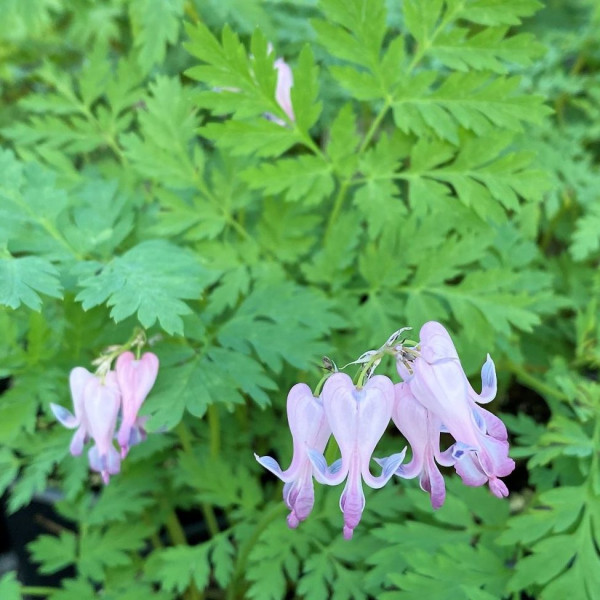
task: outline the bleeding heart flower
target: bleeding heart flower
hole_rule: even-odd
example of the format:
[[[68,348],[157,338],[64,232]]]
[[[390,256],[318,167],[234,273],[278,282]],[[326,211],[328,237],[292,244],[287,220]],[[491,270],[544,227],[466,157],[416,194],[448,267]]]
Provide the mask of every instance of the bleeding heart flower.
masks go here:
[[[255,457],[259,463],[285,482],[283,492],[284,500],[291,512],[288,516],[287,521],[290,528],[296,528],[300,522],[306,519],[311,512],[314,502],[313,474],[318,475],[314,470],[308,455],[309,448],[313,448],[322,453],[331,435],[331,430],[327,422],[321,399],[313,396],[311,389],[305,383],[298,383],[291,388],[287,400],[287,415],[293,441],[293,457],[289,468],[283,471],[276,460],[269,456],[259,457],[255,453]]]
[[[140,360],[136,360],[132,352],[125,352],[118,357],[115,369],[116,375],[122,398],[122,420],[118,435],[118,442],[121,448],[121,457],[125,458],[131,445],[135,444],[145,433],[142,426],[137,422],[139,410],[154,384],[158,373],[159,361],[156,355],[150,352],[143,354]]]
[[[378,461],[382,467],[381,475],[376,477],[371,474],[369,466],[372,455],[390,420],[394,403],[394,388],[391,380],[384,376],[374,376],[361,388],[356,388],[348,374],[336,373],[326,381],[322,394],[324,409],[333,433],[341,452],[341,460],[328,467],[320,449],[313,448],[308,454],[324,482],[330,485],[336,485],[348,478],[340,499],[340,507],[344,515],[344,526],[343,531],[345,539],[351,539],[354,530],[360,521],[365,504],[364,494],[362,490],[362,480],[372,488],[381,488],[392,476],[403,460],[406,450]]]
[[[448,333],[439,322],[427,322],[420,331],[420,354],[412,363],[412,373],[407,378],[407,383],[413,395],[424,407],[438,418],[445,428],[457,440],[452,449],[455,469],[467,485],[477,486],[489,482],[491,491],[500,498],[509,494],[504,483],[497,478],[511,474],[516,463],[507,456],[509,448],[506,429],[500,420],[477,404],[491,401],[495,395],[497,386],[494,364],[489,355],[482,369],[483,392],[478,396],[470,385],[463,370],[456,350]]]

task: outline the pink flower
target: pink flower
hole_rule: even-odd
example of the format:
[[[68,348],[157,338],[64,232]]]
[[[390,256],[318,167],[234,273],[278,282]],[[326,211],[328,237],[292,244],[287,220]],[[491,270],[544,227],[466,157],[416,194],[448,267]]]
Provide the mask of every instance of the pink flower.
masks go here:
[[[260,457],[255,454],[256,460],[263,466],[285,482],[283,493],[284,500],[291,512],[288,516],[287,521],[290,528],[296,528],[300,522],[306,519],[311,512],[314,502],[313,473],[318,477],[308,456],[308,452],[311,447],[322,454],[331,434],[331,430],[327,422],[321,399],[314,397],[310,388],[305,383],[300,383],[293,386],[288,393],[287,404],[287,415],[293,442],[293,457],[289,468],[283,471],[276,460],[269,456]]]
[[[62,406],[51,403],[50,407],[54,415],[61,424],[69,429],[77,428],[70,445],[70,451],[73,456],[77,456],[81,454],[84,446],[89,436],[84,405],[84,389],[86,384],[95,376],[86,369],[82,367],[76,367],[71,371],[69,380],[75,415]]]
[[[439,418],[419,403],[413,395],[407,383],[395,384],[396,400],[392,415],[395,424],[411,446],[413,455],[411,461],[405,465],[401,465],[396,472],[398,476],[409,479],[419,476],[421,488],[430,494],[432,507],[437,510],[443,505],[446,493],[444,479],[435,462],[445,466],[452,466],[455,461],[449,453],[441,453],[439,448],[440,438],[441,422]]]
[[[494,364],[489,355],[482,369],[483,390],[479,396],[470,385],[463,370],[456,350],[448,333],[442,325],[436,322],[427,322],[420,331],[420,354],[412,363],[412,374],[407,374],[405,367],[398,370],[405,379],[412,393],[422,406],[435,416],[456,441],[451,451],[456,471],[467,485],[478,486],[488,482],[492,492],[499,497],[508,496],[506,485],[498,478],[510,474],[514,468],[514,461],[508,457],[508,445],[506,428],[499,419],[477,404],[492,401],[496,392],[496,378]]]
[[[120,458],[112,443],[120,404],[120,393],[114,372],[107,373],[104,379],[94,375],[82,367],[76,367],[70,373],[70,386],[73,400],[75,416],[63,407],[55,404],[50,405],[52,411],[61,424],[70,429],[77,428],[70,446],[70,452],[75,456],[80,455],[87,440],[92,438],[96,444],[88,451],[90,467],[101,474],[105,483],[109,482],[109,475],[118,473],[120,469]]]
[[[120,406],[120,392],[114,371],[110,371],[103,379],[95,377],[86,384],[84,391],[84,400],[85,412],[90,435],[96,444],[88,451],[88,458],[91,469],[102,474],[103,482],[107,485],[111,476],[120,472],[120,457],[113,444],[113,438]]]
[[[291,69],[287,63],[281,58],[277,58],[274,63],[274,67],[278,72],[275,96],[278,103],[291,121],[295,121],[295,117],[291,100],[291,89],[293,86],[293,74]]]
[[[138,418],[138,412],[154,384],[158,373],[159,361],[156,355],[150,352],[145,353],[140,359],[136,361],[133,352],[125,352],[119,356],[116,362],[116,375],[122,398],[122,420],[118,435],[118,442],[121,448],[121,457],[125,458],[130,446],[143,439],[145,433],[142,422]]]
[[[394,388],[391,380],[384,376],[373,376],[363,388],[356,388],[348,374],[336,373],[326,381],[322,394],[325,413],[341,452],[341,460],[328,467],[321,451],[312,448],[309,455],[324,482],[330,485],[336,485],[347,479],[346,484],[340,499],[340,507],[344,515],[344,523],[343,534],[346,539],[351,539],[354,530],[360,521],[365,504],[364,494],[362,490],[362,479],[372,488],[381,488],[392,476],[404,458],[405,451],[380,460],[382,474],[376,477],[371,474],[369,465],[372,455],[390,420],[394,403]]]

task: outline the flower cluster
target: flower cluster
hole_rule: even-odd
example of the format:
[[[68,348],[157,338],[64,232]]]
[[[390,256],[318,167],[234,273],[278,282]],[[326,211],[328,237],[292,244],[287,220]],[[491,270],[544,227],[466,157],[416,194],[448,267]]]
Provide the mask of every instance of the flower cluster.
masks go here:
[[[102,474],[103,482],[107,485],[111,475],[119,473],[121,460],[125,458],[130,447],[145,439],[146,433],[144,427],[146,418],[137,416],[142,404],[153,386],[157,376],[159,364],[158,357],[149,351],[137,360],[131,351],[119,353],[114,370],[110,368],[114,355],[110,354],[99,361],[100,365],[95,375],[83,367],[75,367],[70,374],[70,387],[75,414],[56,404],[51,404],[51,410],[60,423],[70,429],[76,429],[70,445],[70,453],[75,456],[81,455],[84,446],[90,438],[95,443],[88,451],[89,464],[91,469]],[[120,454],[113,445],[119,413],[121,413],[120,425],[116,436],[120,449]]]
[[[287,401],[287,415],[293,441],[293,459],[288,469],[282,470],[274,458],[255,455],[256,459],[285,483],[283,495],[289,510],[288,525],[293,528],[308,517],[314,503],[313,477],[320,483],[336,485],[346,481],[340,500],[340,507],[344,516],[344,537],[350,540],[366,506],[361,482],[379,489],[394,475],[403,478],[419,477],[421,488],[429,493],[433,508],[441,507],[445,499],[445,483],[438,466],[453,467],[466,485],[479,486],[488,483],[491,491],[498,497],[508,496],[508,489],[500,478],[511,473],[515,463],[508,456],[507,430],[500,419],[480,406],[496,397],[497,384],[494,364],[489,354],[481,372],[483,390],[478,395],[472,388],[464,372],[454,345],[448,333],[440,323],[428,322],[421,329],[419,342],[411,347],[396,343],[401,330],[392,335],[381,349],[365,353],[355,362],[363,365],[355,385],[350,377],[334,368],[326,376],[321,393],[313,394],[307,385],[300,383],[290,389]],[[412,456],[408,463],[403,464],[406,449],[389,457],[375,460],[381,467],[381,475],[373,476],[369,464],[376,446],[391,420],[410,444]],[[384,355],[394,356],[402,382],[394,385],[388,377],[372,374]],[[323,455],[332,434],[342,457],[329,465]],[[445,450],[440,450],[440,433],[450,433],[455,442]]]

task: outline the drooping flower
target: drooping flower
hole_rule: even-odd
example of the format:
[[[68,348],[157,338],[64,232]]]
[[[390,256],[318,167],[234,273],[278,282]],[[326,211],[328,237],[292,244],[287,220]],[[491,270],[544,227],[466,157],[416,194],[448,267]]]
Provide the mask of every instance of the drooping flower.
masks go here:
[[[82,453],[83,447],[89,436],[89,430],[86,417],[84,403],[84,390],[86,385],[90,380],[96,377],[86,369],[82,367],[77,367],[71,370],[69,379],[70,387],[74,410],[74,416],[70,411],[59,405],[51,403],[50,407],[54,415],[61,424],[69,429],[77,429],[73,436],[70,446],[70,451],[73,456],[77,456]]]
[[[88,458],[91,469],[102,474],[104,482],[108,483],[110,475],[118,473],[120,469],[120,458],[112,442],[120,406],[120,392],[115,373],[111,371],[102,377],[93,374],[83,367],[76,367],[70,373],[70,385],[75,415],[63,407],[55,404],[50,405],[52,411],[59,422],[69,429],[77,428],[70,445],[70,453],[75,456],[81,455],[84,445],[90,438],[94,440],[94,445],[88,452]]]
[[[277,102],[292,122],[295,121],[295,116],[292,105],[291,98],[291,89],[293,86],[293,74],[289,65],[281,58],[277,58],[274,63],[274,68],[278,71],[275,96]]]
[[[498,418],[479,406],[478,402],[489,402],[496,394],[496,378],[494,364],[489,355],[482,369],[483,390],[478,396],[470,385],[463,370],[456,350],[448,333],[439,322],[427,322],[420,331],[420,355],[411,363],[412,373],[407,375],[406,369],[399,369],[414,396],[425,408],[436,416],[456,441],[452,449],[455,469],[467,485],[477,486],[488,482],[492,492],[499,497],[508,496],[508,489],[499,478],[510,474],[514,468],[514,461],[508,457],[508,445],[506,428]]]
[[[113,444],[113,440],[120,406],[120,393],[115,372],[110,371],[103,378],[95,377],[88,382],[84,389],[84,405],[89,433],[96,444],[87,452],[91,469],[102,474],[103,482],[107,485],[111,476],[120,472],[120,456]]]
[[[379,461],[382,467],[382,474],[376,477],[371,474],[369,465],[372,455],[390,420],[394,403],[394,388],[390,379],[384,376],[374,376],[361,388],[356,388],[348,374],[336,373],[326,381],[322,394],[324,409],[333,434],[341,451],[341,460],[328,467],[322,452],[317,449],[311,449],[309,455],[324,482],[330,485],[336,485],[347,479],[346,484],[340,499],[340,507],[344,515],[344,523],[343,534],[346,539],[351,539],[354,530],[360,521],[365,504],[365,499],[362,487],[362,480],[372,488],[381,488],[392,476],[403,460],[406,450],[388,457]]]
[[[142,439],[145,434],[143,423],[138,418],[138,413],[143,403],[154,384],[158,373],[159,361],[156,355],[150,352],[144,353],[140,359],[136,360],[133,352],[125,352],[118,357],[115,369],[116,375],[122,398],[122,420],[117,437],[121,450],[121,458],[125,458],[130,447]]]
[[[411,446],[412,452],[412,458],[410,462],[398,468],[395,474],[403,478],[410,479],[418,476],[421,488],[430,494],[431,504],[434,509],[440,508],[444,503],[446,491],[443,477],[435,461],[444,466],[452,466],[455,461],[449,452],[441,453],[439,447],[440,441],[441,421],[436,415],[424,407],[413,395],[407,383],[395,384],[395,401],[392,417],[395,424]]]
[[[276,460],[269,456],[260,457],[255,454],[256,460],[264,467],[281,479],[285,484],[283,491],[284,500],[291,512],[287,517],[287,521],[290,528],[296,528],[300,522],[306,519],[311,512],[314,502],[313,474],[318,477],[308,456],[308,452],[311,448],[322,453],[331,435],[331,429],[327,421],[321,400],[313,395],[311,390],[305,383],[300,383],[293,386],[288,394],[287,403],[287,416],[293,442],[293,457],[289,468],[283,471]]]

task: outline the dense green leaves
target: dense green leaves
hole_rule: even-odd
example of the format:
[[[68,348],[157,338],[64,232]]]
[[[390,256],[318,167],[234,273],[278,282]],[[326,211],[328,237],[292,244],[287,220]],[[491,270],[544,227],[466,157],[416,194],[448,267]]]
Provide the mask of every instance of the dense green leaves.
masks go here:
[[[207,269],[198,257],[191,253],[160,240],[143,242],[130,250],[120,257],[115,258],[106,265],[86,264],[78,284],[84,289],[76,296],[85,310],[105,302],[112,307],[111,315],[117,322],[136,312],[141,324],[147,328],[153,325],[157,320],[168,333],[183,333],[182,315],[190,313],[190,309],[182,300],[199,299],[203,290],[215,277],[216,273]]]
[[[131,0],[84,1],[32,0],[27,11],[15,0],[0,1],[0,328],[0,376],[0,488],[12,513],[36,499],[53,497],[58,515],[28,548],[41,574],[73,566],[77,576],[62,581],[51,600],[124,600],[214,597],[273,599],[295,596],[319,600],[407,599],[496,600],[519,596],[551,600],[593,600],[600,586],[598,461],[600,393],[596,375],[600,364],[598,162],[600,105],[596,44],[600,16],[592,0],[567,5],[526,0],[301,0]],[[497,500],[484,488],[467,488],[447,469],[447,503],[435,512],[417,483],[396,479],[381,490],[365,489],[366,506],[353,542],[342,540],[338,490],[316,485],[313,513],[296,531],[286,527],[281,482],[258,466],[252,452],[290,464],[292,443],[286,421],[286,394],[295,382],[317,387],[323,354],[341,365],[382,342],[401,326],[418,327],[435,318],[449,327],[468,375],[477,373],[489,351],[500,379],[497,403],[506,415],[512,456],[519,462],[507,500]],[[70,432],[55,421],[50,402],[74,410],[68,382],[72,367],[105,368],[124,349],[155,352],[160,362],[158,378],[140,411],[148,439],[132,447],[107,487],[86,461],[91,439],[80,457],[69,454]],[[0,597],[15,600],[22,594],[14,576],[0,579]],[[389,431],[375,455],[397,452],[404,444]],[[288,101],[282,60],[293,77]],[[394,366],[384,362],[378,370],[398,380]]]

